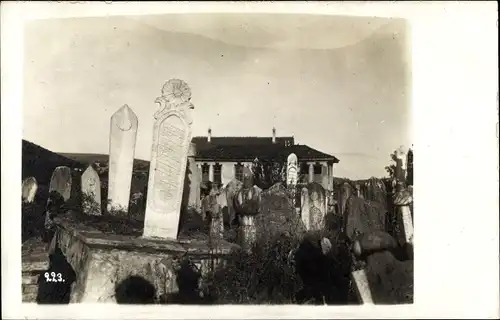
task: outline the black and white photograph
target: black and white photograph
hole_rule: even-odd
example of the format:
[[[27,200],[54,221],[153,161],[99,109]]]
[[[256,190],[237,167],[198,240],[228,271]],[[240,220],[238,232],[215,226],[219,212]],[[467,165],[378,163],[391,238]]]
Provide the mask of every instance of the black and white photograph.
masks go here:
[[[21,303],[47,306],[92,303],[127,305],[272,305],[327,306],[414,305],[414,147],[416,137],[413,102],[412,35],[408,18],[331,14],[228,12],[159,13],[30,19],[24,22],[22,43],[21,152],[21,247]],[[417,243],[426,236],[424,225],[417,231]],[[419,209],[416,217],[429,214]]]

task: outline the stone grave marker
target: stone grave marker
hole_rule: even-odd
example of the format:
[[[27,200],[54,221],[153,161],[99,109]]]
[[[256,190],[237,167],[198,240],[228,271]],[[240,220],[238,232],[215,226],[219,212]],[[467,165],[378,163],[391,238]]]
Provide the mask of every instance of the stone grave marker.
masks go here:
[[[22,181],[22,198],[23,202],[30,203],[34,201],[38,188],[38,184],[36,178],[32,177],[29,177]]]
[[[325,190],[322,186],[318,183],[313,182],[308,185],[309,197],[309,204],[310,208],[309,211],[310,217],[309,230],[320,230],[324,228],[326,212],[327,210],[327,200]]]
[[[197,165],[195,160],[196,152],[196,146],[194,143],[190,143],[188,155],[188,180],[189,184],[188,193],[189,191],[188,206],[193,208],[199,209],[201,204],[200,200],[201,194],[200,195],[201,179],[201,172]]]
[[[195,108],[191,102],[191,90],[184,81],[177,79],[171,79],[164,84],[161,96],[154,101],[160,104],[160,108],[155,114],[155,122],[153,132],[152,154],[148,184],[148,191],[143,238],[155,237],[167,239],[177,239],[178,229],[183,194],[188,151],[191,139],[191,130],[192,120],[190,114],[190,110]]]
[[[101,190],[100,179],[96,171],[90,165],[81,176],[81,191],[83,196],[82,203],[82,208],[86,214],[95,215],[101,215]]]
[[[344,216],[345,214],[349,198],[353,195],[354,191],[352,187],[348,182],[344,182],[340,187],[338,193],[338,209],[339,207],[338,213],[339,215]]]
[[[49,186],[49,193],[56,192],[63,197],[64,201],[68,201],[71,195],[72,179],[71,168],[64,166],[58,166],[54,171],[51,178]]]
[[[287,161],[287,185],[291,186],[295,186],[297,184],[298,174],[297,167],[298,159],[296,155],[297,154],[292,153],[288,156]]]
[[[107,208],[108,212],[121,211],[124,213],[128,212],[134,159],[138,125],[138,121],[137,117],[133,111],[128,105],[124,105],[112,115],[110,122],[109,168],[108,177],[108,201]]]
[[[363,269],[357,270],[352,272],[351,274],[355,287],[358,298],[363,304],[374,304],[372,295],[367,276],[366,271]]]
[[[308,188],[304,187],[301,191],[301,218],[303,222],[306,229],[307,230],[311,229],[310,228],[310,213],[309,196],[309,192]]]
[[[236,179],[234,179],[229,182],[228,183],[224,189],[226,197],[227,209],[227,218],[225,215],[224,218],[226,224],[231,224],[233,223],[236,216],[234,205],[234,198],[238,191],[242,189],[243,185],[243,183]]]

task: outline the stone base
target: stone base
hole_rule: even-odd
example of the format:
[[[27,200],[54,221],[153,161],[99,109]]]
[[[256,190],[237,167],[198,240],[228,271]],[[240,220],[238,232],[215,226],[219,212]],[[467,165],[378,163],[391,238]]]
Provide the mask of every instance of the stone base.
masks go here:
[[[71,303],[91,302],[109,302],[130,303],[130,297],[124,297],[128,294],[137,297],[135,303],[146,303],[165,302],[165,297],[183,290],[184,283],[194,283],[179,278],[183,268],[181,262],[188,258],[194,264],[201,275],[205,274],[217,266],[234,249],[240,248],[223,240],[210,241],[196,240],[167,240],[147,239],[135,236],[115,235],[105,234],[90,227],[77,226],[68,220],[57,220],[56,244],[76,274],[76,281],[72,284]]]

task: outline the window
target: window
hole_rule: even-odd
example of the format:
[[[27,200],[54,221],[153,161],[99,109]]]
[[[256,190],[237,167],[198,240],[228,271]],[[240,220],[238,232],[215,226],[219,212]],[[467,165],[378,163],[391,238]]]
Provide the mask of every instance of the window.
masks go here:
[[[243,181],[243,165],[240,163],[239,163],[235,165],[235,179],[240,180],[238,181]]]
[[[308,174],[309,172],[309,165],[306,163],[301,163],[300,166],[300,173],[303,174]]]
[[[222,179],[221,175],[221,171],[222,165],[217,163],[214,166],[214,180],[213,182],[219,185],[221,184]]]
[[[320,164],[315,164],[314,167],[314,174],[317,175],[322,174],[322,165]]]
[[[205,163],[201,166],[202,172],[202,182],[206,182],[209,181],[209,165]]]

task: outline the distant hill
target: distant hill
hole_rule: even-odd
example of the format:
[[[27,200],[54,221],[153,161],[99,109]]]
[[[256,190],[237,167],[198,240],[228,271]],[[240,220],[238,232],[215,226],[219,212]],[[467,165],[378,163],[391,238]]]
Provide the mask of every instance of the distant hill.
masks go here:
[[[99,163],[100,167],[107,167],[109,160],[109,154],[100,154],[78,153],[58,153],[61,155],[72,160],[87,164],[88,165]],[[148,170],[150,162],[145,160],[138,159],[134,159],[134,171]]]
[[[22,179],[32,176],[35,177],[40,185],[47,185],[49,184],[52,173],[57,166],[67,166],[71,168],[85,169],[87,165],[51,151],[33,143],[22,139]]]

